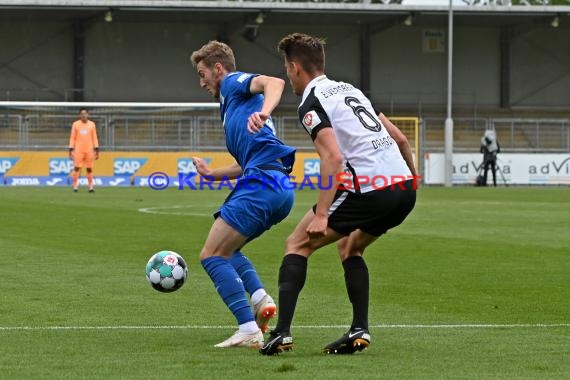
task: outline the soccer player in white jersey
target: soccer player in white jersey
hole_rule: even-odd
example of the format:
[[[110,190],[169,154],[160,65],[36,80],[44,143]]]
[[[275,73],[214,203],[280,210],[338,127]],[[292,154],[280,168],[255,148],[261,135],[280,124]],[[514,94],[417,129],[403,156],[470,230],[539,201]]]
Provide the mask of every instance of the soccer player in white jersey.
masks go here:
[[[350,329],[339,339],[323,348],[326,354],[350,354],[368,347],[371,341],[368,325],[369,275],[363,256],[365,248],[390,229],[402,223],[415,205],[417,172],[413,163],[411,148],[404,134],[382,114],[377,117],[370,102],[359,89],[347,83],[333,81],[324,75],[325,57],[323,40],[308,35],[296,33],[285,37],[279,42],[278,49],[284,60],[288,78],[296,95],[303,95],[298,111],[300,121],[312,139],[320,158],[321,187],[316,205],[306,213],[286,242],[286,249],[279,273],[279,310],[278,321],[260,352],[266,355],[273,355],[292,348],[293,340],[290,329],[298,296],[305,283],[308,257],[319,248],[338,240],[338,251],[343,267],[348,296],[353,308],[353,318]]]

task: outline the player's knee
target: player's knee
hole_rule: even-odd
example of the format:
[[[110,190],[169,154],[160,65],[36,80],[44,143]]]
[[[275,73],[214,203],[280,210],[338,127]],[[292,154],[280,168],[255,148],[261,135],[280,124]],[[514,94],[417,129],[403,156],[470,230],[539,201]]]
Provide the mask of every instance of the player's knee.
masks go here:
[[[92,173],[92,169],[90,168],[86,168],[87,173]]]
[[[81,171],[80,170],[80,167],[74,167],[74,171],[77,172]]]
[[[337,246],[339,254],[341,254],[341,252],[344,252],[348,247],[348,239],[346,238],[338,241]]]
[[[217,250],[213,250],[205,248],[203,248],[199,256],[200,260],[203,260],[208,258],[217,256],[219,257],[223,257],[229,260],[231,253],[229,253]]]
[[[311,246],[309,238],[304,237],[301,239],[298,235],[292,234],[286,239],[285,248],[285,253],[295,253],[307,257],[311,255],[315,250],[315,248]]]
[[[296,239],[294,234],[292,234],[288,236],[285,242],[285,251],[287,252],[291,252],[291,248],[292,249],[298,245],[297,242],[298,239]]]
[[[215,256],[211,251],[205,249],[201,249],[203,250],[201,251],[199,257],[201,261],[207,259],[207,258]]]

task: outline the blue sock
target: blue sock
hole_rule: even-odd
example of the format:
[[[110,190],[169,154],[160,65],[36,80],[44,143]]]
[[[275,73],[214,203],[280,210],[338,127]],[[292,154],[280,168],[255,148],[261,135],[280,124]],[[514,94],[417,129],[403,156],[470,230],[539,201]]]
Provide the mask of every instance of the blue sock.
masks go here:
[[[256,291],[263,288],[261,281],[253,265],[249,259],[239,251],[237,251],[230,257],[229,261],[240,277],[242,279],[245,290],[251,295]]]
[[[212,280],[220,296],[233,314],[240,325],[255,320],[246,295],[242,281],[236,271],[228,261],[222,257],[214,256],[201,261],[202,265]]]

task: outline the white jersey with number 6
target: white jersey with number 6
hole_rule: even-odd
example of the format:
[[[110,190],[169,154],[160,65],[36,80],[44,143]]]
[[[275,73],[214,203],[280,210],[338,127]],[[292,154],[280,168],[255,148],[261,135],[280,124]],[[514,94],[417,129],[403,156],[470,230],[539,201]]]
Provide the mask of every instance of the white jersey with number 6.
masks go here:
[[[302,124],[314,141],[320,129],[329,127],[333,128],[338,144],[345,161],[345,170],[348,174],[342,178],[351,178],[352,184],[348,191],[364,193],[407,180],[412,176],[396,144],[380,121],[367,97],[358,89],[348,83],[333,81],[323,75],[312,80],[304,90],[302,101],[298,109],[298,114]],[[360,180],[356,181],[357,175]]]

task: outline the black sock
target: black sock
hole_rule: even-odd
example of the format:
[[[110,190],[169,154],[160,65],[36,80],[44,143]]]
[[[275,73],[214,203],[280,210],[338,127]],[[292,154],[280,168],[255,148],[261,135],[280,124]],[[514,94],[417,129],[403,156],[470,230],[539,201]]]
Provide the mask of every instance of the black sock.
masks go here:
[[[369,293],[369,276],[368,269],[364,260],[361,256],[353,256],[343,261],[345,280],[348,296],[353,308],[353,320],[351,325],[351,329],[358,328],[368,329],[368,315]]]
[[[307,267],[307,258],[297,254],[288,254],[283,259],[279,273],[279,298],[278,321],[275,330],[281,332],[290,332],[291,325],[298,297],[298,296],[304,285],[306,277]]]

